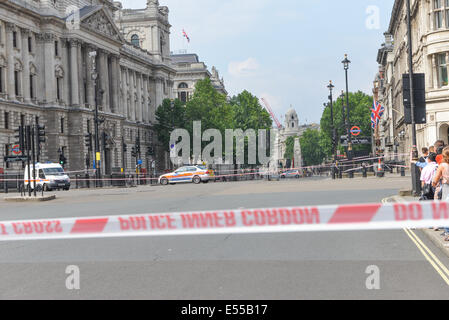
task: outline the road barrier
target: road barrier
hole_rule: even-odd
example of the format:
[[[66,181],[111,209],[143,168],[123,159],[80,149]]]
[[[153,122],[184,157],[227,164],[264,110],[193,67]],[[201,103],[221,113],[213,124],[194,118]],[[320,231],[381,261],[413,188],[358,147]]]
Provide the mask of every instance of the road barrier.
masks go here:
[[[34,220],[0,221],[0,241],[58,239],[118,237],[185,235],[227,234],[270,233],[326,231],[367,230],[395,229],[449,225],[449,202],[412,202],[408,203],[340,205],[250,209],[228,210],[179,213],[143,214],[127,215]]]

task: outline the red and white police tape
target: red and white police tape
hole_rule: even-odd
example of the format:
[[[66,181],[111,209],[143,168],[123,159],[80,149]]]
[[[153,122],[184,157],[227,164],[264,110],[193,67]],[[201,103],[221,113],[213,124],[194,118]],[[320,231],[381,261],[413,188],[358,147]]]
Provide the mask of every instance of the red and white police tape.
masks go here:
[[[408,228],[413,227],[449,226],[449,202],[411,202],[409,203],[341,205],[335,206],[316,206],[277,208],[249,209],[191,212],[187,213],[140,214],[130,215],[49,219],[22,221],[0,221],[0,241],[54,239],[147,236],[223,234],[246,233],[270,233],[318,231],[371,230]]]

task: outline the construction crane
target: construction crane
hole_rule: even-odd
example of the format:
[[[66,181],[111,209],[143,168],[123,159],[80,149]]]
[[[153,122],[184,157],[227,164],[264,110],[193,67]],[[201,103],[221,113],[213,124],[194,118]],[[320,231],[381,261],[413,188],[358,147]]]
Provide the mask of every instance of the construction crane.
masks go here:
[[[265,98],[261,98],[261,100],[265,106],[265,108],[269,113],[275,122],[277,127],[279,130],[283,128],[283,127],[280,122],[275,115],[271,108],[269,103],[267,102]]]

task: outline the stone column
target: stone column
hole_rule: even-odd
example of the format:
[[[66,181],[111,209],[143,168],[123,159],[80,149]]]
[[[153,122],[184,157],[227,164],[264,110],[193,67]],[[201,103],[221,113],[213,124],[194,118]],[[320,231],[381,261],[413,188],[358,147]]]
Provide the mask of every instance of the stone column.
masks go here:
[[[28,38],[30,34],[30,30],[28,29],[23,29],[21,30],[22,36],[22,52],[23,70],[22,93],[25,102],[29,103],[31,102],[30,85],[30,67],[28,42]]]
[[[161,77],[157,77],[155,80],[156,89],[155,92],[155,102],[156,108],[162,104],[163,98],[163,83],[164,79]]]
[[[71,83],[70,87],[71,95],[71,102],[72,106],[79,106],[79,76],[78,53],[78,49],[80,44],[78,40],[74,39],[69,40],[70,50],[70,79]]]
[[[134,72],[133,70],[129,70],[129,86],[130,100],[129,104],[130,112],[130,119],[128,120],[134,120],[135,122],[135,96],[134,77]]]
[[[91,52],[96,51],[95,47],[91,45],[87,45],[86,52],[86,57],[87,71],[86,75],[87,89],[87,102],[91,108],[95,108],[95,100],[94,83],[92,79],[93,65],[92,60],[89,56],[90,51]]]
[[[55,35],[50,33],[43,33],[42,37],[44,44],[44,67],[41,69],[45,70],[45,101],[48,103],[56,101],[56,79],[55,74],[54,55],[55,57],[54,51],[54,47]]]
[[[148,118],[149,113],[149,109],[148,111],[149,105],[149,95],[148,88],[149,90],[148,83],[148,78],[147,76],[143,76],[143,110],[142,114],[143,122],[148,123],[149,121],[149,116]]]
[[[15,93],[15,88],[14,73],[15,69],[14,62],[13,37],[13,33],[15,30],[15,25],[11,23],[6,23],[6,36],[7,42],[6,46],[7,54],[6,52],[7,58],[7,87],[8,100],[13,100],[16,98]]]
[[[102,102],[103,111],[107,112],[111,111],[109,109],[109,80],[108,71],[107,56],[107,52],[103,50],[99,49],[99,65],[97,66],[99,74],[100,84],[99,82],[99,87],[103,90],[104,90]]]
[[[126,117],[124,118],[128,119],[128,95],[127,76],[127,70],[125,66],[121,71],[121,76],[122,96],[123,101],[122,110],[122,114]]]
[[[119,96],[118,98],[119,90],[119,65],[118,61],[119,57],[117,55],[113,55],[112,58],[111,62],[112,70],[111,80],[112,90],[111,109],[113,113],[119,113]]]
[[[136,120],[141,122],[142,120],[142,94],[141,90],[142,84],[141,79],[142,81],[141,74],[142,73],[136,73],[136,94],[137,98],[136,105]]]
[[[432,62],[433,80],[433,88],[438,88],[438,69],[437,60],[437,56],[438,55],[434,54],[432,56]]]
[[[85,99],[85,91],[84,82],[85,76],[84,78],[85,72],[85,65],[83,65],[83,55],[82,57],[83,52],[82,47],[83,49],[83,43],[79,41],[78,50],[78,69],[79,89],[79,102],[80,106],[84,107],[86,102]]]

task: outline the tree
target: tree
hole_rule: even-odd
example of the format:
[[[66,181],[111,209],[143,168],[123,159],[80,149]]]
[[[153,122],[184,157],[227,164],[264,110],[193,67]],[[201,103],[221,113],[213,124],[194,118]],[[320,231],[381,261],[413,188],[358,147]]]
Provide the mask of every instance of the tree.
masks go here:
[[[164,150],[170,151],[170,134],[173,129],[181,128],[185,128],[185,108],[180,100],[176,99],[172,103],[170,99],[164,99],[161,106],[160,105],[156,111],[156,118],[157,122],[155,128],[158,134],[158,139],[160,143],[162,143]]]
[[[370,96],[360,91],[353,93],[349,93],[350,117],[350,127],[357,126],[361,128],[361,136],[371,136],[371,128],[370,111],[373,100],[372,96]],[[320,125],[321,125],[321,135],[319,144],[326,156],[332,156],[332,137],[330,111],[330,105],[328,105],[323,112]],[[334,125],[337,130],[336,138],[338,144],[341,135],[347,135],[347,129],[343,122],[342,109],[343,102],[341,98],[339,98],[333,103],[334,119]],[[364,145],[356,145],[352,148],[355,150],[369,150],[371,147]],[[345,118],[347,117],[347,113],[345,110]],[[346,99],[343,103],[346,104]]]
[[[257,131],[260,129],[270,129],[272,126],[272,122],[271,118],[269,114],[260,104],[259,99],[248,91],[244,90],[243,92],[235,96],[230,99],[230,104],[232,105],[234,118],[233,120],[234,124],[234,128],[239,128],[243,130],[252,129]]]
[[[286,150],[284,156],[285,159],[290,159],[290,160],[294,159],[294,146],[295,138],[297,138],[297,136],[293,137],[293,136],[289,137],[285,140]]]
[[[300,139],[301,149],[303,159],[306,166],[317,165],[321,164],[326,155],[320,146],[320,130],[307,129],[303,134]]]

